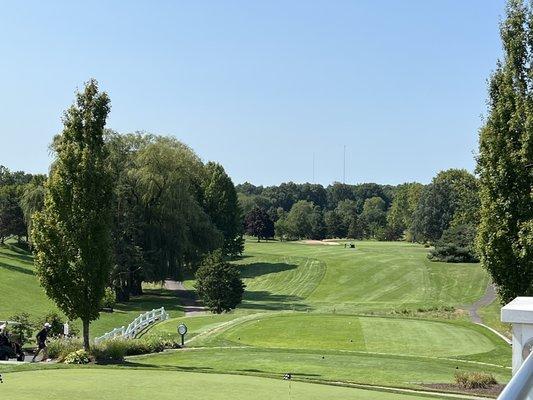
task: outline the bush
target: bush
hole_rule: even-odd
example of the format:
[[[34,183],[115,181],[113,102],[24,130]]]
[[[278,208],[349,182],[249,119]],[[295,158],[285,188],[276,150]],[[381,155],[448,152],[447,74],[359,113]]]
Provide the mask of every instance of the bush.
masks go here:
[[[428,254],[428,258],[433,261],[440,261],[457,263],[458,262],[464,262],[468,263],[473,262],[479,262],[474,243],[476,234],[476,228],[471,225],[459,225],[445,230],[442,236],[435,245],[435,249]]]
[[[116,296],[114,290],[108,287],[105,290],[104,296],[102,300],[102,308],[108,309],[112,311],[113,311],[114,308],[116,304]]]
[[[485,389],[487,388],[498,383],[492,374],[477,372],[457,372],[455,375],[455,382],[460,386],[467,389]]]
[[[84,350],[83,349],[72,352],[65,357],[64,363],[67,364],[87,364],[91,361],[90,360],[88,353]]]
[[[140,339],[116,339],[105,341],[97,345],[93,345],[90,352],[97,362],[108,363],[122,362],[125,356],[137,355],[161,352],[166,349],[171,349],[180,348],[179,341],[170,336],[151,337]]]
[[[105,363],[112,362],[122,362],[127,354],[127,349],[129,345],[130,340],[124,339],[111,339],[103,342],[97,345],[93,345],[91,349],[91,353],[94,357],[97,362],[101,362]]]
[[[56,359],[59,361],[64,361],[68,355],[78,350],[83,348],[83,344],[81,340],[77,339],[69,338],[51,338],[47,344],[49,358]]]
[[[25,313],[22,313],[11,316],[10,320],[16,323],[7,326],[11,334],[13,334],[15,340],[19,342],[23,346],[33,334],[33,328],[32,324],[30,320],[29,314]]]

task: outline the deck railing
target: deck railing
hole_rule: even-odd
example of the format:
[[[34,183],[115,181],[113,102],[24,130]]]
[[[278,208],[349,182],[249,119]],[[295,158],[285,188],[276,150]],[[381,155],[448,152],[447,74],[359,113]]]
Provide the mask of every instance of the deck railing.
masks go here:
[[[499,396],[497,400],[533,400],[533,352],[531,352],[513,377]]]
[[[165,310],[164,307],[152,310],[140,315],[136,318],[126,327],[116,328],[109,332],[93,340],[97,344],[103,341],[117,338],[130,339],[134,338],[148,326],[156,322],[165,320],[169,318],[169,314]]]

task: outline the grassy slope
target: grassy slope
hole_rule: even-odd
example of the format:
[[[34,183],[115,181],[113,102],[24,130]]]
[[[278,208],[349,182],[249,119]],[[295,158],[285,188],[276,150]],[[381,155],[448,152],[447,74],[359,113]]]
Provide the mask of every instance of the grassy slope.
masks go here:
[[[472,303],[483,295],[489,280],[488,275],[476,264],[449,264],[430,262],[426,257],[427,249],[419,245],[397,242],[368,242],[357,242],[356,249],[348,249],[343,246],[307,245],[296,243],[247,243],[247,258],[243,260],[243,275],[254,280],[247,282],[249,291],[246,296],[245,307],[254,308],[264,303],[266,308],[308,308],[312,310],[330,310],[355,312],[377,310],[429,308],[443,306],[459,306]]]
[[[133,400],[149,398],[155,396],[160,400],[183,398],[192,400],[199,399],[224,400],[229,399],[236,400],[253,398],[262,400],[287,398],[289,385],[287,381],[248,376],[189,373],[168,371],[108,369],[80,369],[48,370],[9,374],[3,378],[7,381],[1,388],[2,397],[12,400],[33,400],[37,397],[41,399],[65,399],[82,398],[86,400],[129,399]],[[294,400],[349,399],[374,400],[414,400],[424,398],[420,396],[399,394],[298,382],[292,382],[290,398]]]
[[[498,339],[481,328],[464,321],[432,321],[413,319],[339,314],[372,313],[386,315],[394,311],[424,309],[469,304],[481,297],[489,279],[479,265],[430,263],[425,256],[427,250],[420,246],[402,243],[360,242],[355,250],[337,246],[313,246],[294,243],[248,243],[246,255],[239,263],[247,285],[245,301],[234,313],[215,316],[180,317],[155,326],[148,334],[174,333],[178,322],[186,322],[189,328],[188,339],[201,333],[189,346],[207,346],[199,349],[131,359],[141,367],[278,375],[289,370],[295,372],[305,379],[337,380],[407,387],[419,387],[417,382],[451,382],[455,368],[493,372],[500,381],[506,381],[510,374],[506,368],[475,363],[509,364],[510,350]],[[0,309],[0,319],[3,312],[33,306],[32,312],[42,312],[51,308],[31,273],[31,259],[13,260],[13,255],[0,248],[0,253],[9,256],[5,263],[19,268],[0,268],[2,278],[11,275],[12,284],[4,284],[0,278],[0,290],[4,289],[12,301]],[[99,333],[128,322],[142,311],[163,305],[178,317],[182,311],[171,294],[153,289],[153,296],[136,299],[126,306],[119,306],[120,312],[104,315],[94,326],[93,333]],[[28,285],[28,289],[20,291],[18,282]],[[287,310],[306,311],[310,313],[294,313]],[[432,314],[421,313],[427,317],[436,317]]]
[[[16,313],[27,312],[34,318],[38,318],[50,311],[57,311],[57,307],[47,298],[34,274],[33,259],[30,254],[12,245],[0,247],[0,320],[7,319]],[[177,299],[172,293],[158,289],[147,290],[147,295],[139,298],[135,298],[129,303],[117,305],[115,312],[111,313],[101,313],[101,318],[91,324],[91,336],[97,336],[119,326],[128,324],[141,313],[156,308],[163,306],[170,312],[172,317],[177,317],[183,314],[182,309]]]

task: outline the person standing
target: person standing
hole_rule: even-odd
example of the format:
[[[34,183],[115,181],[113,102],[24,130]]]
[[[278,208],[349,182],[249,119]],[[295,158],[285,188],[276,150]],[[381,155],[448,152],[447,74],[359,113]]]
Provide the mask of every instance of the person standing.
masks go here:
[[[41,351],[42,349],[43,353],[43,358],[41,359],[46,360],[48,357],[48,353],[46,343],[49,331],[50,331],[51,327],[50,323],[45,323],[43,328],[36,336],[38,348],[35,354],[32,359],[32,362],[35,362],[36,358]]]

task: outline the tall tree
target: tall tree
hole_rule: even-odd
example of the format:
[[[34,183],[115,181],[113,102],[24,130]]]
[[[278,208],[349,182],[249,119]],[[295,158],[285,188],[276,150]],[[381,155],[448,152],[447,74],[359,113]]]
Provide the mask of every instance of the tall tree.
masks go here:
[[[256,207],[257,208],[252,209],[245,219],[245,227],[246,231],[249,235],[257,237],[258,242],[262,239],[266,239],[274,237],[274,224],[268,213],[264,210]]]
[[[19,203],[20,194],[21,188],[12,183],[8,185],[0,186],[0,244],[4,243],[5,239],[11,236],[16,236],[20,239],[22,237],[27,235],[26,226],[24,222],[24,215]]]
[[[35,175],[29,183],[24,188],[20,201],[20,205],[23,212],[27,228],[27,236],[30,247],[32,243],[31,233],[33,225],[32,220],[33,214],[43,209],[44,205],[44,195],[45,191],[44,186],[46,179],[46,175]]]
[[[531,39],[533,35],[532,6],[525,6],[522,0],[513,0],[508,2],[506,19],[501,26],[501,35],[504,53],[504,60],[498,63],[489,83],[489,112],[485,125],[481,128],[479,142],[478,171],[480,178],[481,204],[481,221],[478,231],[478,243],[482,265],[488,270],[497,286],[502,302],[507,302],[518,296],[533,296],[533,200],[532,196],[533,178],[530,167],[533,160],[533,44]]]
[[[111,268],[111,248],[110,239],[112,194],[111,175],[108,167],[103,135],[107,117],[110,110],[110,100],[106,93],[99,92],[97,82],[92,80],[85,85],[84,90],[76,94],[76,102],[66,111],[63,119],[64,129],[55,144],[56,157],[46,187],[44,210],[35,214],[33,235],[36,252],[36,271],[45,292],[70,319],[82,319],[84,348],[89,349],[89,323],[98,318],[101,303]]]
[[[244,249],[243,230],[243,219],[235,188],[231,179],[220,164],[212,162],[208,162],[205,167],[206,173],[203,196],[204,200],[204,208],[214,224],[224,235],[224,242],[223,251],[225,255],[236,256],[242,253]]]

